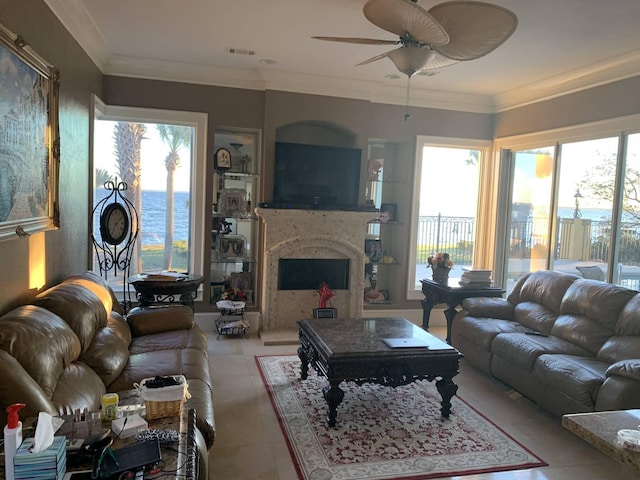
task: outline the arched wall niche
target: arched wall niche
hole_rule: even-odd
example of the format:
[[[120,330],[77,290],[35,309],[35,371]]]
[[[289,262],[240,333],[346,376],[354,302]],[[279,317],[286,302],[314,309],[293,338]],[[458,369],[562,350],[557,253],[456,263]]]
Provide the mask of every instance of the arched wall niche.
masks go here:
[[[276,128],[276,141],[284,142],[341,147],[357,147],[357,135],[352,131],[342,126],[330,122],[318,121],[300,121]]]

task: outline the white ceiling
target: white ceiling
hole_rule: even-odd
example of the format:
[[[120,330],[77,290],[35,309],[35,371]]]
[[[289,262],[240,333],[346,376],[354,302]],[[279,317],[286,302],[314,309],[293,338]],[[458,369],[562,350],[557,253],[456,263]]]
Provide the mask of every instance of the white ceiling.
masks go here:
[[[368,22],[362,12],[363,0],[44,0],[104,74],[160,79],[263,90],[268,89],[356,98],[386,103],[404,104],[407,82],[388,58],[359,67],[353,65],[395,47],[334,43],[311,39],[311,35],[364,37],[397,40],[394,36]],[[518,28],[507,42],[485,57],[440,69],[435,76],[414,76],[411,80],[411,104],[489,113],[640,74],[640,0],[492,0],[496,4],[512,10],[519,18]],[[254,50],[256,55],[231,55],[228,48]],[[427,9],[441,0],[421,0],[420,5]],[[395,80],[387,75],[400,75]]]

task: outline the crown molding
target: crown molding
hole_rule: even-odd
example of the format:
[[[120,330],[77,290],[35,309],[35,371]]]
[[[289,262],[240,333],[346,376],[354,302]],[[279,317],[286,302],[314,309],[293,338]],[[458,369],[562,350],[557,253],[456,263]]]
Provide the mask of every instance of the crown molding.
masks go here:
[[[371,102],[406,106],[406,77],[394,81],[386,80],[380,82],[366,81],[279,71],[271,69],[238,69],[215,67],[207,65],[178,62],[166,62],[154,59],[111,55],[100,31],[80,0],[43,0],[104,75],[110,75],[257,90],[274,90],[366,100]],[[491,114],[517,108],[635,76],[640,72],[640,50],[636,50],[593,65],[575,70],[492,96],[430,90],[412,86],[409,97],[409,106]]]
[[[594,65],[570,71],[562,75],[557,75],[495,96],[494,101],[497,112],[513,109],[592,88],[637,76],[640,71],[640,50],[634,50]]]
[[[43,0],[80,46],[103,73],[109,58],[110,54],[103,36],[93,20],[84,7],[80,0]]]

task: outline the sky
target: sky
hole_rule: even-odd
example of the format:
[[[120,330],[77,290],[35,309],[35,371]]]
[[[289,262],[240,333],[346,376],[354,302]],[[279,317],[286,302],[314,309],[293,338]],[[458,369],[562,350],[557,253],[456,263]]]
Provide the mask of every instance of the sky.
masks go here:
[[[166,187],[166,181],[167,171],[163,163],[170,148],[159,137],[155,124],[147,124],[147,131],[141,145],[142,179],[142,190],[153,190],[164,191]],[[113,134],[115,121],[95,121],[96,134],[95,139],[94,156],[95,168],[103,168],[115,176],[117,172],[117,165],[115,160]],[[189,191],[190,183],[190,151],[182,147],[179,151],[180,163],[174,174],[174,191]]]

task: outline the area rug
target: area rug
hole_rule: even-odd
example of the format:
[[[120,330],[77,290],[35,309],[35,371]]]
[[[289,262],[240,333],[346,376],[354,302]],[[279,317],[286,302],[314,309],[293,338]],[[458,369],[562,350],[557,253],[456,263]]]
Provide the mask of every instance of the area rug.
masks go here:
[[[440,416],[440,396],[434,384],[422,381],[395,388],[367,384],[359,386],[354,383],[340,384],[346,395],[338,408],[338,422],[337,427],[329,428],[325,421],[327,406],[320,389],[329,383],[310,367],[308,380],[300,380],[300,361],[297,356],[257,356],[256,360],[300,479],[305,480],[338,480],[427,479],[539,467],[548,465],[457,396],[452,399],[452,413],[448,420]]]

